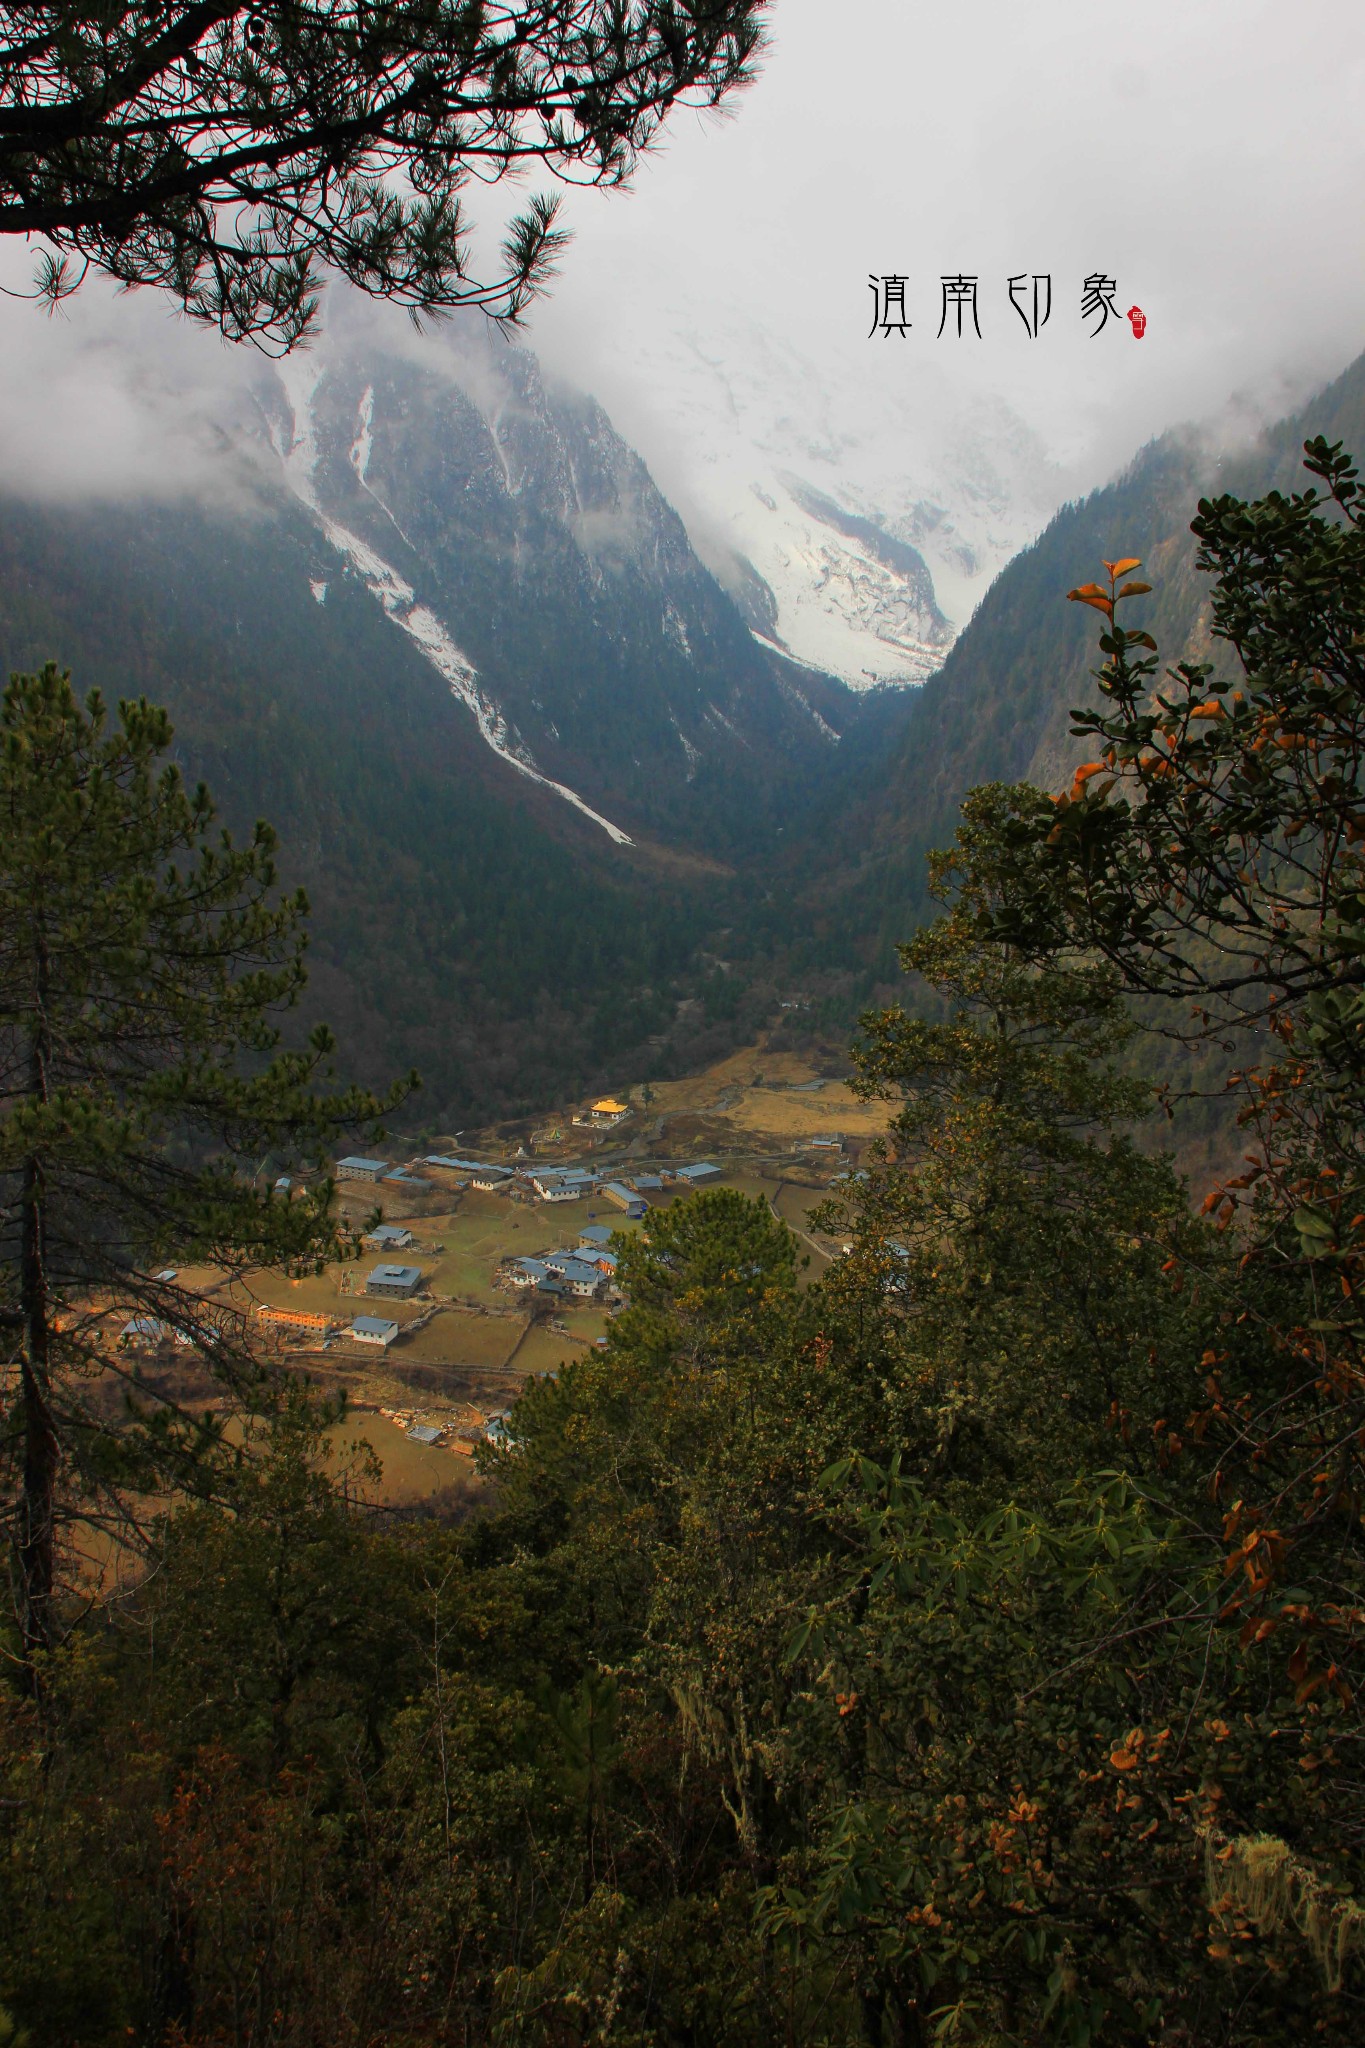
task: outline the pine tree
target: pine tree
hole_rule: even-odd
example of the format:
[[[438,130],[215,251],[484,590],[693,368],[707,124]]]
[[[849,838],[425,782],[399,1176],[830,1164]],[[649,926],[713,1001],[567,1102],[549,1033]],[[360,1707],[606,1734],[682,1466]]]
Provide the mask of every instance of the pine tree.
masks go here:
[[[715,106],[749,78],[761,40],[762,0],[644,0],[522,0],[486,6],[483,0],[217,0],[210,7],[167,0],[114,0],[94,11],[66,0],[27,0],[0,15],[0,234],[44,237],[37,289],[53,303],[72,293],[92,266],[123,282],[165,289],[192,317],[287,350],[313,325],[324,265],[365,291],[424,312],[471,304],[512,321],[543,286],[565,237],[555,225],[559,200],[537,194],[510,222],[493,275],[476,276],[466,192],[543,165],[562,183],[621,186],[673,105]]]
[[[189,794],[175,766],[157,763],[172,739],[166,713],[142,701],[122,704],[113,723],[96,693],[81,707],[66,676],[50,665],[37,676],[14,676],[0,705],[0,1326],[11,1338],[0,1458],[24,1663],[56,1639],[63,1539],[78,1520],[128,1535],[136,1499],[181,1484],[202,1485],[222,1433],[212,1421],[195,1421],[150,1387],[137,1357],[108,1347],[107,1323],[133,1315],[148,1333],[193,1346],[225,1387],[246,1396],[263,1384],[241,1316],[206,1304],[161,1269],[168,1258],[205,1260],[230,1269],[317,1262],[339,1249],[326,1178],[291,1199],[274,1194],[238,1162],[266,1154],[318,1163],[340,1127],[372,1119],[400,1097],[313,1090],[331,1072],[332,1038],[321,1026],[297,1049],[283,1049],[275,1014],[296,1005],[304,984],[305,898],[277,893],[274,831],[259,823],[245,846],[213,829],[214,808],[203,786]],[[125,1415],[112,1413],[111,1394],[121,1385]]]

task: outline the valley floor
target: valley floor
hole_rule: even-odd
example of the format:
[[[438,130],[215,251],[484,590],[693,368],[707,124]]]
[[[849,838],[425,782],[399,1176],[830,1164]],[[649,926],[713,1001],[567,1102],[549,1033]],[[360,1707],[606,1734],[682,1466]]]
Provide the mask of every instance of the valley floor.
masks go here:
[[[271,1271],[240,1282],[210,1268],[181,1269],[177,1279],[214,1305],[260,1320],[281,1361],[346,1399],[347,1413],[331,1434],[338,1465],[356,1464],[356,1486],[385,1506],[471,1506],[489,1491],[472,1458],[489,1425],[504,1416],[529,1377],[551,1373],[604,1338],[612,1310],[599,1302],[530,1303],[506,1278],[506,1262],[573,1247],[589,1223],[628,1234],[648,1227],[648,1218],[631,1220],[598,1191],[580,1200],[550,1204],[460,1184],[460,1177],[422,1162],[433,1151],[511,1163],[519,1151],[546,1165],[585,1164],[598,1174],[631,1177],[701,1157],[722,1169],[722,1184],[761,1199],[797,1233],[812,1276],[826,1269],[834,1248],[807,1221],[838,1173],[855,1170],[864,1150],[886,1128],[886,1106],[857,1101],[845,1078],[846,1062],[831,1055],[775,1052],[757,1043],[692,1077],[656,1084],[620,1126],[602,1133],[573,1125],[571,1109],[534,1123],[503,1124],[423,1144],[410,1163],[426,1185],[341,1181],[337,1198],[339,1213],[361,1230],[382,1210],[383,1221],[411,1230],[414,1245],[398,1255],[421,1268],[421,1290],[413,1300],[377,1299],[364,1291],[376,1252],[299,1280]],[[335,1327],[369,1315],[398,1324],[400,1333],[386,1349],[275,1325],[260,1313],[274,1309],[324,1318]],[[165,1388],[190,1405],[212,1405],[215,1389],[191,1357],[167,1347],[158,1363]],[[651,1210],[688,1197],[669,1185],[647,1193]],[[355,1462],[362,1445],[378,1460],[378,1479]],[[413,1427],[440,1432],[436,1443],[413,1439]]]

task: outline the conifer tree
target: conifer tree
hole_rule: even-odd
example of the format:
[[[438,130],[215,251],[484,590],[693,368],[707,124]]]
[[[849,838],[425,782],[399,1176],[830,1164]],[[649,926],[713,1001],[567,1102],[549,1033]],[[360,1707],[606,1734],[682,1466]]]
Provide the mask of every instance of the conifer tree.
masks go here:
[[[136,1355],[111,1347],[110,1326],[132,1317],[147,1335],[193,1347],[224,1385],[244,1395],[261,1382],[243,1318],[180,1287],[165,1261],[201,1259],[231,1269],[317,1262],[338,1248],[326,1179],[290,1199],[261,1184],[240,1162],[267,1154],[318,1161],[340,1127],[375,1118],[386,1105],[361,1090],[316,1094],[314,1084],[329,1075],[334,1041],[321,1026],[298,1049],[283,1049],[275,1014],[296,1004],[304,984],[305,898],[277,894],[274,831],[260,823],[243,846],[215,827],[207,790],[187,791],[175,766],[159,762],[172,737],[166,713],[142,701],[122,704],[113,722],[96,692],[81,706],[67,676],[52,667],[12,679],[0,706],[0,1327],[8,1350],[0,1461],[23,1661],[55,1641],[63,1540],[76,1520],[128,1533],[134,1497],[202,1481],[219,1432],[156,1396]]]
[[[509,224],[498,262],[478,276],[465,193],[542,165],[561,183],[621,186],[673,105],[714,106],[747,80],[761,42],[762,0],[238,0],[109,0],[95,9],[66,0],[27,0],[0,10],[0,234],[43,237],[38,290],[55,305],[94,267],[126,284],[152,284],[228,335],[290,349],[315,321],[321,268],[331,266],[362,290],[424,312],[471,304],[512,321],[544,285],[563,240],[556,198],[537,194]]]
[[[1319,1680],[1354,1700],[1365,1679],[1365,1558],[1359,1504],[1365,1489],[1365,1330],[1358,1307],[1365,1274],[1365,505],[1358,469],[1338,443],[1305,442],[1305,469],[1325,487],[1248,502],[1228,496],[1202,501],[1191,528],[1201,544],[1197,565],[1212,576],[1210,629],[1232,672],[1201,661],[1162,668],[1154,637],[1121,622],[1151,586],[1129,579],[1137,557],[1104,563],[1106,579],[1069,593],[1102,617],[1097,707],[1073,712],[1073,729],[1096,749],[1068,790],[1007,822],[997,898],[981,918],[982,937],[1038,959],[1068,947],[1102,959],[1168,1032],[1220,1052],[1251,1148],[1242,1170],[1208,1192],[1204,1206],[1242,1236],[1249,1270],[1276,1286],[1250,1369],[1211,1372],[1195,1422],[1216,1456],[1217,1486],[1235,1506],[1224,1519],[1230,1571],[1255,1558],[1243,1599],[1249,1629],[1275,1613],[1282,1598],[1316,1616],[1333,1644]],[[1293,1645],[1286,1666],[1308,1685]]]

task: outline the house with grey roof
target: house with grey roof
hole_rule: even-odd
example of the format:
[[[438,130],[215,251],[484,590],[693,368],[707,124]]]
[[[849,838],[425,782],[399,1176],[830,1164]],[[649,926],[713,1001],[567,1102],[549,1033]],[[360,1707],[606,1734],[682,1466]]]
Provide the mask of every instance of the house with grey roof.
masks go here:
[[[339,1159],[336,1163],[336,1175],[339,1180],[353,1179],[367,1181],[380,1181],[389,1171],[389,1162],[355,1155]]]
[[[411,1231],[401,1226],[381,1223],[365,1234],[361,1242],[376,1249],[393,1251],[409,1249],[415,1242]]]
[[[401,1299],[411,1298],[422,1281],[421,1269],[412,1266],[384,1263],[376,1266],[366,1278],[366,1293]]]
[[[400,1325],[394,1321],[373,1317],[357,1316],[345,1334],[358,1343],[384,1348],[392,1344],[400,1333]]]
[[[603,1290],[605,1283],[604,1276],[595,1265],[576,1259],[569,1259],[560,1270],[560,1275],[577,1298],[594,1298]]]
[[[126,1323],[120,1332],[121,1341],[133,1347],[155,1346],[170,1338],[172,1334],[171,1326],[157,1318],[137,1315]]]
[[[700,1162],[680,1167],[674,1171],[674,1180],[685,1188],[695,1188],[712,1184],[723,1178],[723,1168],[708,1162]]]
[[[597,1179],[595,1175],[581,1168],[547,1168],[534,1171],[530,1177],[532,1186],[541,1199],[547,1201],[563,1201],[577,1199],[596,1189]]]

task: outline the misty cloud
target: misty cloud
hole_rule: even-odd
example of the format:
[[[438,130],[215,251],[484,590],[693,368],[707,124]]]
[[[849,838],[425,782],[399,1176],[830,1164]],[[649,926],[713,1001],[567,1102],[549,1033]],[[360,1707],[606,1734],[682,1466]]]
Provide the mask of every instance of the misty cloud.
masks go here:
[[[1365,288],[1353,218],[1365,160],[1365,55],[1356,0],[1204,0],[1161,0],[1123,18],[1068,0],[976,0],[936,13],[892,0],[856,0],[834,17],[822,0],[782,0],[772,9],[772,50],[757,84],[722,117],[677,114],[629,194],[570,193],[566,213],[577,238],[526,335],[549,369],[593,391],[648,462],[714,562],[730,560],[738,539],[717,509],[716,472],[732,455],[699,439],[698,422],[736,417],[735,434],[781,458],[799,441],[808,482],[847,471],[884,500],[886,477],[901,478],[897,531],[908,540],[946,510],[980,530],[945,536],[938,575],[1035,525],[1062,499],[1105,479],[1153,434],[1192,419],[1234,442],[1338,372],[1365,341]],[[0,487],[35,496],[250,495],[250,464],[230,447],[269,365],[184,321],[154,292],[125,294],[93,278],[55,318],[14,298],[0,298]],[[330,290],[328,348],[373,342],[453,378],[489,418],[518,401],[476,317],[419,337],[402,313]],[[1146,338],[1085,335],[1073,304],[1078,279],[1099,266],[1149,315]],[[984,340],[936,341],[939,275],[960,269],[981,276]],[[1054,274],[1052,323],[1034,343],[1004,305],[1002,279],[1023,269]],[[869,274],[906,273],[913,334],[869,339]],[[31,254],[20,244],[0,253],[0,285],[27,290]]]
[[[251,488],[241,449],[225,442],[224,429],[250,411],[253,385],[267,367],[253,351],[231,350],[212,333],[193,327],[151,292],[120,293],[103,281],[94,279],[53,315],[20,298],[0,297],[0,488],[35,499],[173,497],[187,494],[243,500]],[[27,291],[31,265],[20,245],[0,252],[0,282],[10,291]]]

